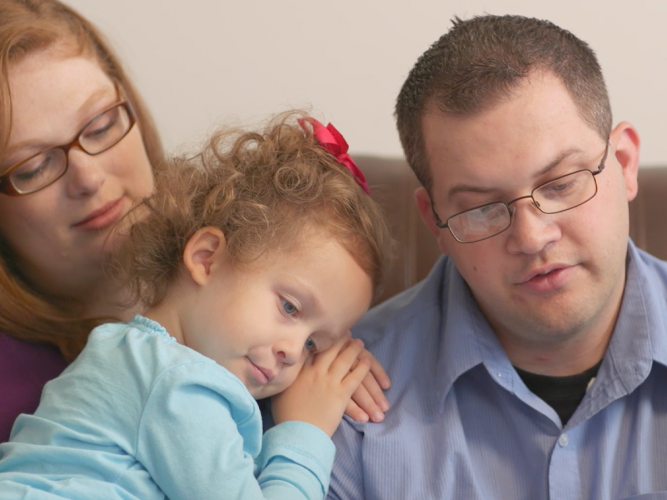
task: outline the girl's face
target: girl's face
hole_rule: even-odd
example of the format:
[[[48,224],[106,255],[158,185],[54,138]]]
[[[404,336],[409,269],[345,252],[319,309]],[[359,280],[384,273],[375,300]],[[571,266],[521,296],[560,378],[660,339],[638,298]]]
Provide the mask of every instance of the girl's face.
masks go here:
[[[256,399],[274,395],[286,389],[295,379],[310,354],[328,349],[337,340],[346,333],[368,308],[372,294],[372,281],[343,246],[331,238],[315,237],[300,245],[297,251],[270,254],[255,270],[240,270],[226,259],[211,265],[211,279],[188,303],[186,314],[179,319],[182,337],[181,342],[219,363],[239,378]]]
[[[145,151],[139,127],[135,124],[128,134],[117,144],[101,154],[92,156],[75,147],[68,152],[68,171],[59,180],[39,191],[25,196],[11,197],[0,193],[0,237],[7,245],[21,273],[39,290],[55,296],[89,300],[102,278],[102,263],[118,236],[114,224],[129,211],[133,205],[153,191],[152,169]],[[45,149],[71,142],[86,124],[101,112],[121,99],[115,86],[94,59],[83,55],[74,57],[60,45],[29,56],[10,68],[8,75],[12,101],[12,126],[8,146],[0,161],[0,175],[9,167]]]

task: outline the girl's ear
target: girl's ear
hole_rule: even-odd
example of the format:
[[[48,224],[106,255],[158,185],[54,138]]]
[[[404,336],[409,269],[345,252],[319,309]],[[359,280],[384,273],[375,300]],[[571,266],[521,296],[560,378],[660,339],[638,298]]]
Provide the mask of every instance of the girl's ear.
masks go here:
[[[186,267],[195,283],[202,285],[206,283],[210,277],[212,268],[226,257],[226,243],[224,234],[219,228],[213,227],[204,227],[193,234],[186,244],[183,256],[183,260]]]

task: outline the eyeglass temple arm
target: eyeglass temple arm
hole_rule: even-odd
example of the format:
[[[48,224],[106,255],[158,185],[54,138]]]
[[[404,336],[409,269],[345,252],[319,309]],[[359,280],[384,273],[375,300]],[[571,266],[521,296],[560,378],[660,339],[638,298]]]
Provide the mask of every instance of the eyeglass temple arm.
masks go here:
[[[435,218],[435,225],[442,229],[447,228],[448,228],[448,224],[447,223],[443,223],[439,216],[435,210],[433,202],[431,200],[431,206],[432,212]]]
[[[8,173],[7,175],[1,176],[0,177],[0,193],[4,193],[5,194],[10,195],[15,193],[15,190],[8,178]]]
[[[606,166],[605,163],[608,156],[609,146],[609,139],[607,139],[607,142],[605,152],[603,157],[596,171],[591,173],[594,175],[594,176],[602,172]]]

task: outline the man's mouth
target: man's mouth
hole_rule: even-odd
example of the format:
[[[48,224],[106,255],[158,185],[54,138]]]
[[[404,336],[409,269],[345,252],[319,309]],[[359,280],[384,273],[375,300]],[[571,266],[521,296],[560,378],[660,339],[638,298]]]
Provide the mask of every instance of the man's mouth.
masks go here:
[[[517,285],[526,290],[536,293],[542,293],[549,292],[561,287],[572,275],[577,266],[573,266],[559,263],[540,267],[532,270],[526,273],[518,280]]]

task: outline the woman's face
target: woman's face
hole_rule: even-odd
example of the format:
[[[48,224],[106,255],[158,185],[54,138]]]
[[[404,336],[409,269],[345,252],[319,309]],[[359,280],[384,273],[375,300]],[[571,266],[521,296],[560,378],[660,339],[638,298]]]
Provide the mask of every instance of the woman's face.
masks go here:
[[[11,197],[0,193],[0,237],[8,245],[20,271],[36,288],[51,295],[89,300],[102,282],[102,264],[118,237],[116,222],[127,213],[135,203],[153,191],[153,177],[138,126],[134,126],[118,144],[102,153],[91,157],[76,146],[68,152],[68,171],[56,182],[37,192],[22,197]],[[99,113],[120,100],[116,87],[93,58],[68,55],[60,46],[29,56],[9,69],[12,110],[12,125],[8,146],[0,161],[0,174],[4,173],[8,167],[50,147],[66,144],[73,140],[85,125]]]

